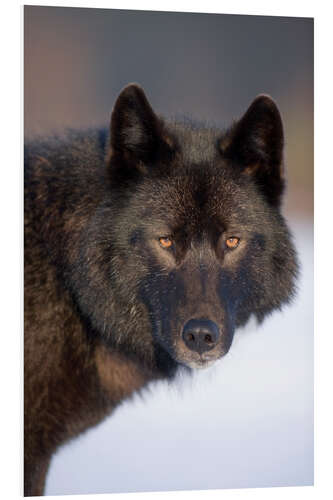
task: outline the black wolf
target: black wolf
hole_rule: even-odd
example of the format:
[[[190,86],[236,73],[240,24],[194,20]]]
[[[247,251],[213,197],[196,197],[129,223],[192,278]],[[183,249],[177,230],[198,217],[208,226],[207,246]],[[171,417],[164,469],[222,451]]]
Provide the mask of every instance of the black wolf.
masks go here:
[[[289,301],[293,294],[297,264],[291,237],[280,211],[281,199],[285,184],[283,166],[283,130],[280,114],[272,99],[263,95],[256,98],[243,117],[224,132],[213,128],[202,128],[190,122],[166,122],[155,114],[140,87],[132,83],[122,91],[114,107],[110,131],[71,132],[63,139],[56,138],[31,143],[26,147],[25,254],[25,495],[42,494],[50,457],[61,444],[102,420],[124,399],[153,380],[173,377],[180,366],[188,370],[207,366],[228,352],[236,329],[254,315],[261,321],[268,314]]]

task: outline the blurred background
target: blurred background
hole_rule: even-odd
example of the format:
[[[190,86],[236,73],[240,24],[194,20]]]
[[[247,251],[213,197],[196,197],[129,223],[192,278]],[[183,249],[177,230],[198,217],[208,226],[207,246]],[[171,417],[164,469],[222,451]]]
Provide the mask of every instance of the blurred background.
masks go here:
[[[142,85],[155,111],[169,117],[184,115],[223,127],[243,114],[255,96],[261,93],[270,94],[278,104],[284,122],[286,142],[285,154],[288,182],[284,213],[294,234],[301,261],[301,276],[298,295],[292,306],[271,316],[259,329],[254,323],[237,333],[231,353],[216,366],[195,374],[191,380],[179,380],[172,386],[160,382],[120,407],[104,423],[62,448],[53,459],[47,481],[46,494],[100,493],[163,490],[309,485],[313,483],[313,20],[302,18],[180,13],[24,6],[24,32],[25,132],[27,136],[42,135],[72,127],[108,126],[112,107],[119,92],[128,82],[136,82]]]

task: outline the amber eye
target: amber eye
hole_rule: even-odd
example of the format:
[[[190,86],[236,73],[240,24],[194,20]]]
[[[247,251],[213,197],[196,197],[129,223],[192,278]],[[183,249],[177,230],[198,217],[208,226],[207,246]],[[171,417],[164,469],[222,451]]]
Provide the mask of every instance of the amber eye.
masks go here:
[[[172,238],[165,236],[167,237],[161,237],[159,238],[159,242],[162,248],[169,248],[171,247],[173,243],[171,239]]]
[[[237,237],[231,237],[226,240],[226,244],[229,249],[234,249],[239,245],[240,239]]]

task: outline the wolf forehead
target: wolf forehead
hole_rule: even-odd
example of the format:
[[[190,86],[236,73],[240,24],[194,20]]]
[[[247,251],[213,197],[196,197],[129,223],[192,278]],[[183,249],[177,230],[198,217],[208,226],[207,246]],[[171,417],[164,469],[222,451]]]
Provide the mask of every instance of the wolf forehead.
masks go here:
[[[205,164],[211,164],[216,160],[218,152],[217,149],[217,145],[218,139],[221,133],[215,128],[206,126],[204,124],[200,125],[188,119],[184,118],[183,120],[173,121],[166,124],[168,129],[173,136],[176,137],[183,159],[191,165]]]
[[[129,222],[128,214],[132,213],[136,220],[140,218],[142,223],[155,224],[162,227],[187,225],[191,224],[195,229],[212,224],[225,228],[229,226],[245,226],[249,229],[258,223],[258,218],[263,222],[271,211],[266,205],[250,179],[237,177],[233,171],[218,157],[214,147],[214,143],[208,141],[209,133],[201,135],[206,136],[207,144],[206,154],[198,149],[198,154],[192,150],[190,142],[184,143],[184,151],[181,151],[181,159],[175,161],[163,175],[155,176],[147,176],[143,178],[138,189],[131,193],[131,201],[119,216]]]

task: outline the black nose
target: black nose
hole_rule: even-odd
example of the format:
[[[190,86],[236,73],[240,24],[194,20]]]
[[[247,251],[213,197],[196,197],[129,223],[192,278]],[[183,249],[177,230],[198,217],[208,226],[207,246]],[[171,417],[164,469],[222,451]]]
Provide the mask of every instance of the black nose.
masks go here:
[[[185,343],[188,348],[201,354],[212,349],[216,346],[219,336],[219,330],[217,325],[213,321],[206,319],[191,319],[186,323],[184,327],[182,336]]]

